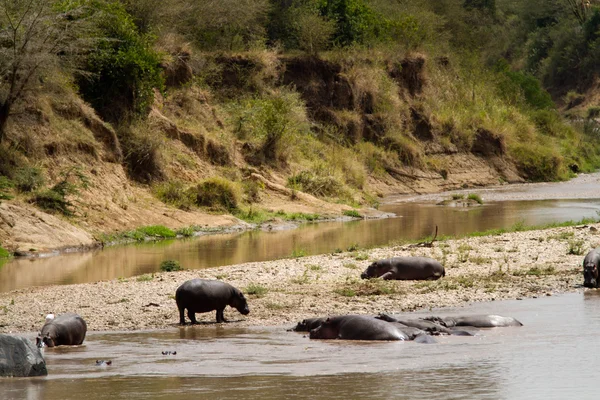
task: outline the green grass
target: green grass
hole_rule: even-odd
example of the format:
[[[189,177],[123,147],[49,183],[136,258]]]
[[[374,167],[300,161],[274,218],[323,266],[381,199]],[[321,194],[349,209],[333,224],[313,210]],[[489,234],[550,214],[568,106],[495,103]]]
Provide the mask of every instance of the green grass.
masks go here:
[[[166,272],[180,271],[183,269],[178,261],[174,260],[166,260],[160,263],[160,270]]]
[[[554,266],[541,267],[535,266],[525,270],[517,270],[512,272],[513,276],[540,276],[555,275],[557,272]]]
[[[362,218],[361,214],[358,211],[354,210],[344,210],[342,214],[345,216],[347,216],[355,218]]]
[[[154,274],[147,274],[139,276],[138,276],[136,280],[138,282],[143,282],[152,281],[154,278]]]
[[[256,223],[258,224],[273,220],[277,218],[287,221],[299,221],[312,222],[318,220],[321,216],[318,214],[302,213],[298,212],[292,213],[287,213],[281,210],[274,212],[255,208],[251,206],[248,208],[241,208],[234,213],[236,217],[250,223]]]
[[[5,258],[7,258],[11,257],[11,253],[9,252],[5,249],[0,246],[0,259]]]
[[[580,239],[577,240],[573,239],[575,240],[570,240],[568,241],[568,245],[567,254],[572,255],[582,255],[585,251],[583,247],[584,247],[585,241]]]
[[[263,297],[268,291],[268,289],[262,285],[250,283],[245,289],[246,294],[255,296],[258,298]]]
[[[290,257],[293,258],[298,258],[305,257],[307,254],[306,250],[302,249],[294,249],[291,254]]]
[[[476,201],[479,204],[483,204],[483,201],[481,197],[477,194],[469,194],[467,197],[467,199]]]
[[[508,228],[491,229],[485,231],[473,232],[462,235],[454,235],[444,236],[444,239],[456,239],[472,237],[492,236],[496,236],[508,233],[536,230],[542,230],[561,227],[569,227],[581,225],[598,223],[600,222],[600,218],[584,218],[578,221],[567,221],[556,223],[552,223],[540,225],[525,225],[524,221],[520,221]]]

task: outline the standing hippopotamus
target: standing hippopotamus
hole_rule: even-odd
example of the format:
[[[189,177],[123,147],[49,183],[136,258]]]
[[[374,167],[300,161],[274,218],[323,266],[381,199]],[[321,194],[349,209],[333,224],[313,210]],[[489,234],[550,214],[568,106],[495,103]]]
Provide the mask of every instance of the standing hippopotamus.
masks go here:
[[[583,263],[583,269],[584,281],[583,286],[590,288],[596,288],[600,286],[600,283],[598,278],[600,265],[600,247],[592,250],[584,257]]]
[[[408,335],[404,334],[398,327],[386,322],[369,316],[357,315],[345,315],[328,318],[321,325],[316,328],[311,330],[309,336],[312,339],[331,339],[354,340],[409,340]]]
[[[38,347],[45,347],[43,346],[53,347],[63,345],[79,345],[83,343],[87,330],[87,324],[79,315],[72,313],[66,313],[52,319],[48,319],[42,328],[40,334],[36,339],[36,343]]]
[[[237,309],[241,314],[246,315],[250,312],[246,299],[241,291],[229,284],[218,280],[191,279],[185,282],[177,289],[175,297],[180,316],[180,324],[185,326],[184,310],[187,309],[189,318],[192,324],[196,324],[195,313],[202,313],[216,310],[216,317],[217,323],[226,322],[223,314],[224,310],[227,305]]]
[[[521,326],[524,324],[512,317],[507,317],[496,315],[474,315],[470,316],[446,317],[441,318],[439,317],[428,317],[424,319],[435,322],[449,328],[457,326],[467,326],[479,328],[505,327],[514,326]]]
[[[379,260],[372,263],[361,275],[361,279],[375,278],[379,277],[385,280],[436,280],[446,275],[444,268],[438,261],[431,258],[425,257],[395,257],[387,259]]]

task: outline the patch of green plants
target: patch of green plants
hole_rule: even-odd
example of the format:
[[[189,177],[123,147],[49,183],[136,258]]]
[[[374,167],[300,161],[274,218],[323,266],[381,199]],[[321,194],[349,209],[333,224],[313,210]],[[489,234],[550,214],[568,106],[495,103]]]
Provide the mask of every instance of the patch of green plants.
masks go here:
[[[136,280],[138,282],[143,282],[152,281],[154,278],[154,274],[147,274],[139,276],[138,276]]]
[[[580,239],[568,240],[568,245],[567,254],[572,255],[581,255],[585,252],[584,247],[585,241]]]
[[[164,272],[169,272],[180,271],[183,269],[179,262],[176,260],[165,260],[161,262],[160,266],[160,270]]]
[[[309,264],[305,266],[312,271],[321,271],[324,269],[319,265],[313,264]]]
[[[0,200],[9,200],[13,198],[13,196],[8,193],[15,185],[14,184],[11,180],[4,176],[0,176]]]
[[[292,252],[290,257],[293,258],[301,258],[306,256],[307,254],[306,250],[302,249],[294,249]]]
[[[573,232],[563,231],[565,232],[561,232],[555,235],[551,235],[546,238],[549,240],[553,239],[556,240],[566,240],[574,237],[574,232]]]
[[[478,256],[474,256],[469,258],[469,261],[473,263],[478,265],[490,263],[491,259],[487,257]]]
[[[283,310],[288,308],[288,307],[279,303],[269,302],[268,301],[265,305],[266,308],[272,310]]]
[[[251,283],[246,287],[244,291],[246,294],[255,296],[258,298],[263,297],[268,291],[268,289],[262,285]]]
[[[191,237],[195,235],[195,234],[198,230],[193,226],[188,226],[190,227],[183,227],[176,230],[175,233],[178,236],[187,237]]]
[[[164,226],[160,225],[153,225],[151,226],[146,226],[138,228],[134,231],[145,236],[144,237],[164,239],[171,238],[176,238],[176,233],[172,230]]]
[[[195,204],[204,207],[219,211],[226,211],[230,212],[237,211],[239,203],[240,195],[239,189],[235,183],[224,178],[216,177],[212,177],[204,180],[194,187],[189,189]]]
[[[360,248],[359,244],[357,243],[353,243],[348,246],[346,250],[349,252],[353,252],[359,250]]]
[[[555,275],[557,271],[554,266],[550,266],[542,267],[535,266],[525,270],[516,270],[512,272],[513,276],[540,276]]]
[[[350,269],[357,269],[359,268],[356,264],[352,263],[345,263],[344,262],[343,267]]]
[[[354,254],[354,259],[358,261],[363,261],[368,259],[369,257],[368,253],[362,252],[355,255]]]
[[[67,198],[67,196],[78,195],[80,188],[86,189],[89,183],[87,176],[83,173],[79,167],[72,167],[60,173],[62,179],[49,189],[36,193],[32,199],[35,204],[46,211],[51,212],[57,212],[67,216],[74,216],[72,209],[73,204]]]
[[[21,192],[31,192],[36,190],[42,187],[45,183],[45,179],[43,173],[41,169],[36,167],[27,166],[18,168],[14,171],[12,181],[14,182],[14,186]]]
[[[291,279],[291,282],[295,284],[303,285],[309,283],[310,279],[309,275],[308,274],[308,269],[305,269],[302,275],[296,277]]]
[[[286,220],[293,221],[302,220],[310,222],[318,220],[321,216],[318,214],[304,213],[298,212],[296,213],[284,213],[282,217]]]
[[[345,216],[351,217],[354,218],[362,218],[361,214],[358,211],[354,210],[344,210],[342,214]]]
[[[451,199],[454,200],[459,200],[464,199],[464,194],[452,194]]]
[[[11,253],[7,251],[7,250],[0,246],[0,259],[7,258],[11,257]]]
[[[401,293],[397,287],[396,282],[379,279],[370,279],[368,280],[351,280],[347,282],[341,287],[334,290],[334,292],[345,297],[365,296],[391,295]]]
[[[467,196],[467,199],[475,201],[479,204],[483,204],[483,201],[479,194],[472,193]]]
[[[187,190],[182,182],[174,180],[169,180],[169,181],[157,184],[153,188],[153,192],[157,198],[167,204],[169,204],[183,210],[188,210],[193,206],[194,202],[193,197],[191,192]]]

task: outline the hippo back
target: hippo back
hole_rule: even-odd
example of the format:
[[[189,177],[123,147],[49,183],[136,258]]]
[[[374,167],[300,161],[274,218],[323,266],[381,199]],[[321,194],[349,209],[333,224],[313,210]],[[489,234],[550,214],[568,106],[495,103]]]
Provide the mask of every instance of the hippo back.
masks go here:
[[[41,330],[41,337],[45,344],[50,347],[64,345],[78,345],[82,344],[85,338],[87,330],[87,323],[78,314],[70,313],[65,313],[45,323]]]

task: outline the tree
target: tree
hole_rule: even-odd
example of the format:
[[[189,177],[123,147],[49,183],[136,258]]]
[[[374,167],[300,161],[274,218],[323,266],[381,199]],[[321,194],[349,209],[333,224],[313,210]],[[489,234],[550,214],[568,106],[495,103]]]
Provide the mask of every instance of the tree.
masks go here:
[[[35,87],[35,83],[59,61],[59,54],[66,54],[73,43],[71,26],[78,22],[78,18],[74,18],[75,8],[69,10],[59,9],[66,2],[61,2],[49,0],[0,0],[0,143],[4,140],[6,125],[15,103],[22,99],[25,93]]]
[[[292,23],[295,37],[298,43],[299,48],[303,49],[310,54],[316,54],[321,50],[325,49],[329,44],[331,38],[336,29],[335,22],[328,20],[320,15],[318,11],[315,7],[306,6],[302,7],[295,7],[291,9],[291,14],[296,16]]]

